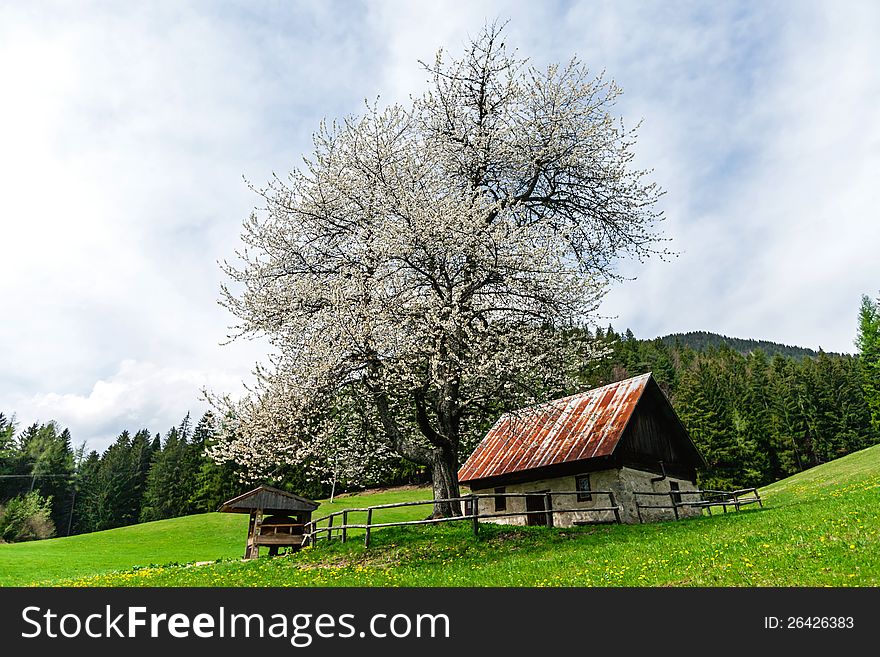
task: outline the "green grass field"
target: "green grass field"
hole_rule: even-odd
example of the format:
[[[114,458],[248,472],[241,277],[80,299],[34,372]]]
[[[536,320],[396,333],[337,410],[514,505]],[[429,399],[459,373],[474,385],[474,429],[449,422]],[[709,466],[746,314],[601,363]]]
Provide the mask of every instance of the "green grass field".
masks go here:
[[[243,555],[248,519],[244,514],[209,513],[148,523],[76,536],[13,544],[0,544],[0,586],[20,586],[40,582],[49,582],[128,569],[137,566],[181,564],[222,559],[237,559]],[[317,512],[321,515],[351,507],[431,498],[430,489],[404,490],[398,489],[386,492],[340,497],[332,504],[323,501]],[[414,514],[411,508],[387,511],[382,517],[390,521],[413,518],[425,513],[426,507],[416,507],[419,511]]]
[[[359,542],[322,544],[289,557],[241,562],[246,516],[207,514],[64,539],[0,546],[0,583],[5,585],[158,586],[822,586],[880,586],[880,445],[775,483],[762,490],[766,509],[646,525],[588,527],[572,529],[516,528],[482,525],[479,537],[474,537],[467,522],[430,527],[395,528],[378,531],[369,550]],[[344,508],[430,497],[428,490],[406,490],[342,498],[319,509],[320,514]],[[375,522],[425,516],[426,506],[388,511]],[[219,560],[206,566],[192,562]]]

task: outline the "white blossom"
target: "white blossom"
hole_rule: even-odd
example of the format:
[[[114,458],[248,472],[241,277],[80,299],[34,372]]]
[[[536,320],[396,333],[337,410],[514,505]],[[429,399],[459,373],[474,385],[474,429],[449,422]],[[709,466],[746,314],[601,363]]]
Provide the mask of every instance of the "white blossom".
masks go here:
[[[432,469],[437,497],[457,495],[456,464],[463,450],[472,447],[487,414],[538,401],[548,392],[571,388],[570,372],[593,356],[593,345],[571,329],[588,323],[615,274],[613,266],[619,256],[645,257],[656,251],[659,189],[631,166],[634,135],[610,114],[620,90],[602,76],[595,77],[577,60],[541,71],[514,57],[500,41],[500,30],[490,26],[471,44],[462,58],[449,62],[442,51],[428,67],[429,89],[408,106],[368,104],[364,115],[322,124],[314,136],[314,153],[284,180],[276,177],[258,191],[266,205],[245,222],[238,263],[224,266],[232,285],[224,290],[223,302],[238,319],[235,335],[267,335],[274,352],[268,366],[258,369],[252,395],[227,407],[236,420],[217,452],[255,472],[268,472],[284,463],[325,463],[361,459],[379,448],[363,435],[360,441],[340,439],[347,405],[373,420],[382,446]]]

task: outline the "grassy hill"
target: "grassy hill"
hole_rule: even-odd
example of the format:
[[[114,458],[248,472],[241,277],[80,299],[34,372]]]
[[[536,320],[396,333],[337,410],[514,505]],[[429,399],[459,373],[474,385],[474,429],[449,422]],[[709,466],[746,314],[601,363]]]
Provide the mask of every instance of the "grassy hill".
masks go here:
[[[129,569],[135,566],[162,565],[240,558],[243,554],[248,518],[245,514],[208,513],[148,523],[93,533],[47,540],[12,544],[0,544],[0,586],[20,586],[38,582],[48,582]],[[350,507],[431,498],[429,489],[398,489],[369,495],[340,497],[332,504],[324,502],[319,509],[321,515]],[[402,514],[407,520],[425,513],[425,507],[415,507],[422,509],[413,516],[411,507],[388,513],[389,520],[394,521]]]
[[[378,531],[369,550],[357,541],[319,545],[289,557],[242,562],[245,516],[207,514],[81,536],[35,543],[0,546],[0,582],[7,585],[32,583],[98,586],[772,586],[879,586],[880,574],[880,445],[793,476],[762,489],[766,508],[651,525],[589,527],[560,530],[538,527],[514,528],[483,525],[478,539],[472,536],[466,522],[434,527],[395,528]],[[407,499],[428,499],[430,492],[422,489],[363,495],[322,506],[320,512]],[[393,511],[398,519],[424,516],[425,506]],[[209,565],[169,565],[169,562],[202,561],[220,559]]]
[[[210,513],[148,523],[93,533],[39,541],[0,545],[0,586],[26,585],[33,582],[75,577],[130,568],[135,565],[178,563],[239,557],[243,551],[243,537],[247,531],[247,515]]]

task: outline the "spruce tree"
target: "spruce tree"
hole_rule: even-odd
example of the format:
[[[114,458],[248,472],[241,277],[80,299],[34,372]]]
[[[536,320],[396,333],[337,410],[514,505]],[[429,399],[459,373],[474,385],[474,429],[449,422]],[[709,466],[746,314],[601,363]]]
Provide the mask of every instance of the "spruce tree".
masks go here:
[[[68,523],[73,483],[74,463],[70,432],[61,429],[54,421],[39,425],[35,423],[27,428],[19,439],[19,452],[20,462],[17,474],[31,474],[31,480],[19,480],[19,492],[37,491],[43,497],[51,500],[51,518],[56,527],[66,527]]]
[[[106,451],[101,460],[100,476],[101,486],[99,493],[102,509],[98,525],[98,529],[107,529],[132,524],[137,521],[138,516],[132,517],[131,490],[131,438],[128,431],[124,430]]]
[[[151,521],[181,516],[194,512],[191,499],[196,486],[196,476],[199,465],[198,455],[189,440],[191,429],[189,414],[187,414],[180,426],[170,429],[160,451],[153,456],[152,464],[147,478],[140,517],[141,521]]]
[[[804,418],[800,410],[797,386],[798,366],[796,362],[777,354],[772,360],[768,374],[768,385],[770,405],[770,425],[772,448],[776,455],[779,471],[774,477],[784,477],[805,469],[807,463],[803,451],[804,437],[806,433]]]
[[[15,457],[17,449],[15,442],[15,429],[14,422],[0,412],[0,474],[7,475],[13,474],[15,469]],[[12,497],[7,490],[14,480],[10,478],[0,478],[0,502]]]
[[[199,451],[199,467],[195,481],[195,486],[189,502],[195,512],[215,512],[221,503],[245,491],[245,485],[239,480],[233,463],[229,461],[218,463],[205,455],[215,444],[218,431],[216,419],[212,411],[207,411],[199,421],[193,433],[193,446]]]
[[[747,484],[742,480],[744,459],[733,422],[731,401],[725,391],[726,383],[719,362],[711,360],[698,360],[694,367],[683,374],[677,395],[677,412],[708,465],[708,469],[699,474],[699,484],[705,489],[729,489]]]
[[[99,498],[99,492],[101,488],[101,483],[99,478],[101,462],[101,456],[93,450],[78,464],[76,488],[76,502],[73,508],[72,534],[80,534],[98,530],[100,516],[103,510],[101,506],[102,502]]]
[[[750,354],[747,359],[745,389],[742,398],[743,431],[745,438],[743,442],[751,451],[752,469],[757,472],[758,483],[767,483],[778,477],[781,469],[772,434],[771,407],[768,374],[769,364],[765,353],[759,349]]]
[[[859,352],[861,371],[861,383],[873,426],[876,431],[880,431],[880,299],[873,301],[867,296],[863,296],[858,318],[858,325],[856,342]]]

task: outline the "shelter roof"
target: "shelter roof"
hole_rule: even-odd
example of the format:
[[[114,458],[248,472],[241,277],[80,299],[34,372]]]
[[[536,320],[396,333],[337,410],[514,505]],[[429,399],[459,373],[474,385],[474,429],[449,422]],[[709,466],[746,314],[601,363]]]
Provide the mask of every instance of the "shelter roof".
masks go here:
[[[265,485],[256,488],[223,503],[217,511],[224,512],[248,513],[260,509],[267,511],[313,511],[318,508],[319,503],[279,489]]]

